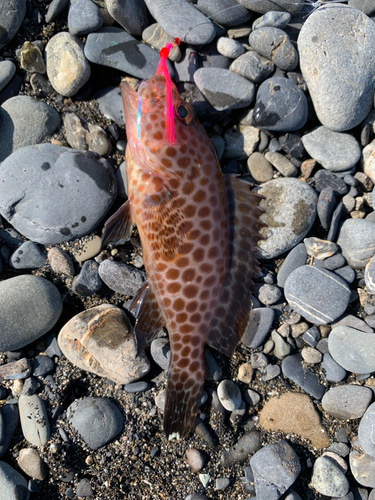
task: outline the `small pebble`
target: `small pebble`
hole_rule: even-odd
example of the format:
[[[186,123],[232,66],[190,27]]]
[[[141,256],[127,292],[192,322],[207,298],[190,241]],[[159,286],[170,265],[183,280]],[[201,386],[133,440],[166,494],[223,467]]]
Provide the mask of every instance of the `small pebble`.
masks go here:
[[[47,475],[40,456],[36,450],[32,448],[25,448],[20,451],[17,461],[20,468],[29,476],[34,479],[43,481]]]
[[[187,463],[192,471],[192,472],[196,473],[200,472],[203,468],[205,464],[204,456],[203,455],[201,451],[195,448],[191,448],[186,451],[186,459]]]
[[[325,456],[321,456],[315,461],[311,483],[314,488],[320,493],[324,495],[338,497],[342,497],[348,493],[349,489],[349,483],[344,473],[339,465],[335,463],[335,461]]]
[[[218,385],[217,392],[218,396],[221,403],[227,411],[233,411],[239,408],[241,404],[242,399],[241,397],[241,393],[238,387],[235,383],[230,380],[224,380]]]

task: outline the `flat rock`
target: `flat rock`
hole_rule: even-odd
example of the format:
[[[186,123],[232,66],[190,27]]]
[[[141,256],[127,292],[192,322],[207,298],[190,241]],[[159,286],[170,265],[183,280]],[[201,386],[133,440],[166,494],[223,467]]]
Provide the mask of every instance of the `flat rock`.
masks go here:
[[[0,163],[20,148],[37,144],[43,142],[43,140],[54,132],[61,122],[59,113],[55,109],[43,102],[28,96],[16,96],[7,100],[0,109]]]
[[[286,32],[278,28],[270,27],[265,27],[254,30],[250,35],[249,40],[250,46],[260,54],[270,60],[277,67],[282,70],[289,71],[293,71],[296,67],[298,63],[298,53]]]
[[[282,371],[284,375],[290,379],[306,392],[316,399],[321,399],[325,392],[325,387],[319,380],[314,372],[302,364],[302,358],[300,354],[293,354],[285,358],[282,363]]]
[[[340,326],[332,330],[328,338],[328,345],[330,354],[337,363],[345,369],[353,373],[366,374],[375,371],[375,335],[371,333],[365,333],[350,327]]]
[[[321,126],[302,136],[302,141],[305,148],[309,155],[326,169],[335,172],[339,172],[348,170],[357,164],[361,156],[361,150],[359,145],[355,138],[351,135],[333,131],[326,127]]]
[[[351,129],[360,123],[370,111],[373,105],[373,75],[375,71],[375,60],[371,57],[375,49],[375,25],[368,17],[358,10],[345,5],[333,4],[318,9],[310,15],[304,23],[298,38],[298,49],[300,57],[300,66],[311,96],[316,113],[321,123],[332,130],[343,131]],[[349,79],[342,78],[342,74],[351,75]],[[349,50],[353,57],[346,57]],[[357,25],[355,32],[351,29]],[[367,43],[362,43],[365,38]]]
[[[337,243],[341,248],[342,253],[350,266],[355,269],[361,269],[366,266],[375,253],[375,222],[365,219],[348,219],[340,226]]]
[[[290,14],[286,12],[280,12],[273,10],[275,11],[270,11],[266,13],[262,16],[255,20],[252,26],[253,31],[260,28],[267,27],[272,27],[282,29],[286,27],[291,18]],[[248,5],[251,7],[251,4]]]
[[[249,324],[246,331],[241,340],[242,343],[248,347],[253,348],[253,349],[259,347],[263,342],[270,330],[273,322],[275,313],[273,309],[269,308],[256,308],[251,310],[250,315],[250,319]]]
[[[124,2],[120,0],[105,0],[105,6],[112,18],[133,36],[141,37],[143,31],[149,24],[149,15],[147,7],[143,1],[135,0],[128,0]]]
[[[284,287],[287,279],[290,274],[296,269],[306,264],[307,256],[306,246],[302,243],[300,243],[292,249],[288,254],[281,266],[278,273],[277,278],[277,283],[279,287]]]
[[[152,47],[160,51],[167,43],[173,44],[173,37],[167,34],[161,27],[157,22],[153,24],[148,26],[142,33],[142,39],[148,44]],[[174,62],[180,61],[181,57],[181,50],[179,46],[175,46],[169,51],[168,59]]]
[[[236,58],[231,64],[229,69],[235,73],[249,80],[254,83],[259,83],[263,81],[271,74],[274,69],[273,63],[259,54],[255,51],[251,50]]]
[[[134,296],[145,280],[145,273],[132,266],[107,259],[100,264],[99,269],[99,275],[103,282],[110,288],[115,291],[124,295]]]
[[[375,258],[374,260],[373,256],[366,266],[365,271],[365,280],[367,289],[373,294],[375,294]]]
[[[107,87],[103,89],[96,94],[95,98],[98,103],[100,112],[106,117],[113,121],[120,127],[124,127],[125,123],[125,119],[122,100],[121,96],[121,92],[118,86],[114,87]]]
[[[330,444],[330,440],[326,430],[321,423],[319,415],[308,395],[288,392],[278,397],[274,397],[267,401],[260,413],[259,420],[260,425],[268,432],[282,432],[288,434],[295,434],[302,438],[311,441],[311,445],[315,448],[319,449],[328,447]]]
[[[259,251],[258,257],[264,259],[269,259],[274,258],[289,250],[299,243],[306,235],[312,226],[316,216],[316,212],[317,196],[313,188],[298,179],[290,178],[278,178],[265,183],[261,187],[257,192],[265,197],[258,205],[266,211],[260,218],[268,225],[259,231],[266,239],[258,242]]]
[[[264,0],[256,0],[249,2],[249,0],[240,0],[239,3],[250,10],[258,13],[263,14],[267,13],[270,11],[277,11],[288,12],[292,15],[299,13],[303,7],[304,0],[295,0],[293,3],[288,0],[270,0],[272,1]]]
[[[375,458],[368,454],[364,452],[360,445],[359,438],[354,438],[351,444],[351,450],[349,456],[349,461],[351,472],[358,483],[366,487],[375,488],[375,478],[372,472],[375,466]]]
[[[35,446],[40,447],[46,445],[50,437],[50,428],[47,413],[44,402],[37,394],[30,395],[32,396],[21,395],[19,399],[19,404],[20,420],[23,434],[26,440]]]
[[[103,446],[120,433],[123,427],[123,416],[117,407],[106,398],[102,398],[86,397],[81,400],[73,402],[69,407],[67,411],[67,417],[72,425],[80,435],[89,448],[95,450]]]
[[[45,479],[47,475],[40,456],[37,451],[33,448],[23,448],[20,452],[18,457],[17,462],[20,468],[30,477],[41,481]]]
[[[9,404],[0,408],[1,415],[0,419],[2,422],[2,431],[3,437],[0,443],[0,458],[7,452],[15,432],[18,427],[19,423],[19,412],[18,405],[14,404]]]
[[[115,175],[111,166],[106,160],[91,152],[74,150],[69,148],[50,144],[42,144],[19,149],[0,165],[1,182],[0,187],[0,214],[22,234],[32,241],[44,244],[55,244],[81,237],[92,231],[101,221],[111,206],[117,194]]]
[[[1,29],[0,34],[0,50],[15,36],[19,29],[24,19],[26,12],[26,0],[3,0],[1,5],[0,22]]]
[[[350,289],[347,283],[340,277],[330,271],[313,266],[309,266],[305,265],[298,268],[289,275],[285,283],[284,290],[285,297],[291,307],[309,321],[317,325],[321,325],[331,323],[340,317],[345,311],[349,303],[350,297]]]
[[[358,432],[358,436],[360,444],[364,451],[371,456],[375,458],[375,445],[373,439],[373,431],[375,423],[375,404],[373,403],[368,407],[361,420],[359,425]]]
[[[51,329],[57,321],[62,311],[62,302],[59,291],[51,282],[43,278],[32,275],[21,275],[0,282],[0,307],[2,320],[0,327],[0,351],[10,351],[22,348],[40,337]],[[14,327],[15,323],[18,325],[16,329]]]
[[[322,399],[322,406],[325,412],[334,417],[345,420],[361,418],[370,404],[373,396],[373,392],[370,388],[356,385],[350,385],[346,384],[341,386],[333,387],[326,392]]]
[[[217,394],[220,401],[224,408],[229,411],[233,411],[240,408],[242,401],[241,394],[240,390],[236,384],[230,380],[222,380],[218,386],[217,390]]]
[[[2,494],[2,500],[28,500],[29,496],[28,485],[28,481],[18,472],[5,462],[0,461],[0,487]]]
[[[68,16],[68,23],[69,33],[74,36],[79,36],[87,34],[97,30],[103,25],[103,17],[99,8],[95,3],[90,0],[71,0]]]
[[[142,378],[150,369],[149,361],[143,352],[136,358],[136,348],[131,325],[127,316],[121,309],[111,305],[104,304],[82,312],[75,316],[63,327],[58,336],[58,343],[63,353],[75,366],[121,384],[128,384]]]

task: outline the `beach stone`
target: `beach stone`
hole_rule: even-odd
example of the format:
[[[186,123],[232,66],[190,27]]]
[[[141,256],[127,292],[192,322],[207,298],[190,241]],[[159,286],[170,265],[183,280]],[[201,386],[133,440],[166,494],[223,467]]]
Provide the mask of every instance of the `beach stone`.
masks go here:
[[[95,98],[98,103],[100,112],[107,118],[114,121],[119,127],[124,127],[125,123],[125,119],[122,101],[121,92],[118,86],[114,87],[107,87],[103,89],[96,94]]]
[[[18,150],[3,162],[0,167],[2,182],[0,186],[0,212],[18,231],[32,241],[44,244],[55,244],[81,237],[92,231],[101,221],[111,206],[116,196],[116,184],[115,175],[108,161],[91,152],[85,152],[51,144],[41,144]]]
[[[69,0],[51,0],[53,1],[49,4],[47,12],[45,17],[46,23],[49,23],[53,21],[64,11],[68,4]]]
[[[52,269],[56,273],[61,274],[65,274],[69,276],[73,276],[75,274],[75,270],[73,262],[69,255],[58,247],[52,247],[47,254],[48,259]]]
[[[46,74],[46,69],[42,53],[39,47],[35,42],[33,43],[26,41],[22,46],[19,53],[20,57],[20,64],[21,68],[30,73]]]
[[[375,403],[372,403],[367,409],[361,419],[358,430],[358,436],[360,444],[363,450],[368,454],[373,457],[375,457],[375,445],[373,439],[373,432],[375,421]],[[369,389],[371,393],[373,392]],[[372,397],[372,393],[371,395],[370,398]]]
[[[279,69],[287,71],[293,71],[296,67],[298,63],[298,53],[287,34],[279,28],[267,27],[257,29],[249,35],[249,45],[261,55],[272,61],[273,64]]]
[[[175,81],[186,82],[194,83],[194,74],[199,67],[199,61],[197,52],[190,47],[186,47],[186,48],[180,59],[174,63],[176,74]]]
[[[274,319],[275,313],[273,309],[269,308],[255,308],[251,310],[249,323],[244,335],[241,339],[241,342],[248,347],[254,349],[262,345],[271,328]]]
[[[153,359],[163,370],[167,370],[169,368],[170,358],[170,349],[169,340],[166,338],[155,338],[151,343],[150,353]]]
[[[374,331],[366,322],[355,316],[348,314],[338,321],[332,324],[332,328],[335,328],[339,326],[346,326],[351,327],[364,332],[367,333],[373,333]]]
[[[337,243],[341,248],[342,253],[350,266],[355,269],[363,269],[375,254],[375,223],[370,220],[358,219],[348,219],[340,226]]]
[[[80,263],[92,258],[93,258],[99,254],[101,250],[101,239],[99,236],[95,235],[88,241],[83,245],[82,250],[78,253],[74,254],[75,259]]]
[[[45,253],[34,243],[30,241],[26,241],[11,255],[9,260],[9,264],[16,269],[32,269],[42,267],[46,262],[47,258]]]
[[[343,179],[342,179],[332,172],[328,171],[324,169],[321,169],[316,172],[314,177],[315,179],[315,189],[319,192],[326,188],[331,188],[333,192],[337,195],[345,195],[348,191],[348,187]]]
[[[31,372],[31,366],[30,361],[26,358],[22,358],[15,361],[10,361],[7,363],[0,366],[0,379],[7,380],[21,380],[26,378],[30,376]]]
[[[8,404],[0,408],[2,430],[1,432],[3,436],[0,442],[0,457],[2,457],[7,451],[12,440],[14,434],[19,424],[19,412],[18,405],[14,404]]]
[[[260,183],[267,182],[273,178],[274,171],[271,164],[267,160],[263,154],[259,152],[253,152],[249,157],[247,161],[247,165],[250,173],[254,180]]]
[[[287,159],[283,154],[276,152],[267,152],[265,155],[265,159],[271,163],[284,177],[296,177],[299,173],[298,169],[294,166],[292,162]]]
[[[259,142],[259,131],[256,127],[240,125],[238,128],[228,130],[225,134],[224,138],[225,142],[225,148],[223,157],[226,159],[245,159],[254,152]]]
[[[251,431],[246,433],[231,447],[223,452],[220,459],[220,462],[223,467],[229,467],[234,464],[243,462],[248,459],[249,455],[258,451],[261,447],[261,434],[257,431]]]
[[[250,384],[251,381],[253,376],[254,371],[250,363],[246,362],[246,363],[241,364],[238,370],[238,380],[244,383],[249,384]]]
[[[324,410],[330,415],[336,418],[345,420],[361,418],[370,404],[373,396],[372,390],[369,388],[356,385],[351,385],[347,384],[341,386],[333,387],[326,392],[322,399],[321,403]]]
[[[315,237],[305,238],[304,241],[305,247],[306,245],[307,254],[313,257],[319,261],[323,261],[328,258],[333,256],[338,249],[337,245],[333,242],[328,241],[320,239]],[[320,267],[319,265],[316,267]]]
[[[321,449],[329,446],[330,440],[326,430],[321,423],[319,415],[308,395],[288,392],[278,397],[274,397],[268,400],[261,411],[259,417],[259,424],[268,432],[280,432],[288,434],[297,434],[300,438],[309,440],[314,448]]]
[[[370,455],[366,454],[360,445],[359,438],[357,437],[352,440],[351,446],[351,450],[349,456],[349,461],[351,472],[358,483],[364,486],[368,487],[375,488],[375,478],[372,472],[375,466],[375,458]]]
[[[302,362],[303,362],[302,358],[300,354],[294,354],[286,357],[281,364],[283,374],[290,379],[306,392],[316,399],[321,399],[325,392],[325,386],[321,384],[318,378],[312,370],[303,366]]]
[[[322,325],[330,323],[334,321],[344,313],[350,301],[350,289],[347,283],[339,276],[327,270],[305,265],[298,268],[289,275],[285,283],[284,290],[284,295],[291,307],[309,321],[317,325]]]
[[[142,33],[142,39],[148,44],[152,47],[160,51],[167,43],[171,43],[173,46],[173,37],[167,34],[161,27],[158,23],[155,23],[147,27],[146,27]],[[181,57],[181,50],[179,46],[174,46],[170,51],[168,58],[170,60],[176,62],[180,61]],[[186,51],[191,51],[191,49],[186,49]]]
[[[319,364],[322,360],[322,353],[312,347],[308,346],[304,346],[301,351],[301,355],[304,361],[309,364]]]
[[[127,316],[120,308],[107,304],[103,304],[82,312],[73,317],[61,330],[58,336],[58,343],[63,353],[75,366],[121,384],[128,384],[142,378],[150,369],[149,361],[143,352],[136,358],[136,350],[135,341],[132,334],[132,326]]]
[[[269,500],[278,500],[281,495],[295,482],[301,470],[301,466],[298,457],[290,445],[285,440],[281,440],[274,444],[270,444],[262,448],[251,457],[250,463],[254,476],[255,489],[257,498],[266,498]]]
[[[303,6],[303,0],[297,0],[292,3],[287,0],[274,0],[270,1],[266,0],[257,0],[249,2],[249,0],[240,0],[239,3],[250,10],[261,14],[265,14],[269,11],[284,11],[289,12],[292,16],[300,12]]]
[[[29,500],[28,481],[18,472],[5,462],[0,461],[0,487],[3,496],[3,500]],[[0,19],[1,22],[1,16]]]
[[[375,139],[371,143],[364,147],[362,151],[361,164],[365,174],[370,178],[372,182],[375,182]],[[375,206],[373,202],[372,204],[373,208]]]
[[[275,11],[270,11],[266,13],[262,16],[255,20],[252,26],[253,31],[260,28],[267,27],[272,27],[282,29],[290,22],[291,16],[288,12],[280,12],[273,10]],[[248,6],[251,7],[251,5]]]
[[[35,394],[28,396],[21,394],[19,401],[19,407],[21,427],[24,436],[27,441],[35,446],[40,447],[46,445],[50,437],[50,429],[48,417],[44,402],[37,394]]]
[[[51,84],[56,91],[63,96],[70,97],[76,94],[90,78],[91,71],[90,66],[85,57],[83,51],[84,46],[80,39],[66,32],[60,32],[53,36],[49,41],[45,49],[47,75]]]
[[[55,286],[49,281],[43,278],[32,275],[21,275],[0,282],[0,307],[2,319],[0,329],[1,333],[0,340],[0,351],[2,352],[20,349],[32,342],[46,333],[55,325],[62,311],[62,302],[60,294]],[[15,324],[18,324],[17,329],[13,329]]]
[[[260,259],[269,259],[274,258],[289,250],[298,244],[306,235],[312,226],[316,216],[316,212],[317,196],[313,188],[298,179],[288,178],[278,178],[265,183],[261,187],[257,192],[265,197],[258,205],[267,212],[261,216],[261,220],[267,224],[267,227],[260,229],[260,233],[267,239],[258,242],[259,251],[257,254]]]
[[[198,88],[210,104],[218,111],[230,110],[247,107],[252,103],[255,95],[255,87],[251,82],[240,76],[226,69],[218,68],[209,68],[201,68],[194,73],[194,80]]]
[[[75,277],[72,283],[72,290],[77,294],[83,297],[88,297],[99,291],[102,285],[102,282],[99,276],[98,270],[99,266],[96,262],[91,260],[84,261],[84,263],[80,272],[78,276]]]
[[[139,381],[141,382],[136,382],[124,385],[124,391],[130,393],[135,393],[144,392],[150,389],[150,385],[148,382],[144,381]]]
[[[237,58],[242,55],[245,51],[244,47],[236,40],[225,37],[220,37],[217,41],[217,48],[218,52],[226,57],[233,59]]]
[[[318,492],[324,495],[336,497],[342,497],[348,493],[349,489],[349,483],[342,468],[329,456],[322,456],[317,458],[314,464],[313,475],[312,474],[311,484]]]
[[[317,205],[317,213],[321,224],[324,229],[328,230],[329,228],[333,212],[336,206],[336,197],[334,191],[329,187],[322,189],[320,193]]]
[[[279,287],[284,287],[287,279],[290,274],[296,269],[306,264],[307,256],[306,246],[302,243],[300,243],[291,250],[288,254],[281,266],[278,273],[277,278],[277,283]]]
[[[152,16],[156,20],[166,33],[173,37],[178,37],[183,43],[194,45],[205,45],[212,41],[215,35],[215,28],[213,23],[202,13],[191,4],[183,0],[175,0],[167,4],[164,0],[144,0]]]
[[[350,327],[340,326],[332,330],[328,338],[328,342],[329,352],[335,361],[346,370],[353,373],[366,374],[375,371],[375,335],[372,333],[365,333]],[[349,352],[351,353],[350,357],[346,354]]]
[[[355,138],[351,135],[333,131],[326,127],[322,126],[316,128],[312,131],[302,136],[302,142],[304,147],[311,157],[319,163],[326,169],[333,172],[339,172],[347,170],[356,165],[361,156],[361,150],[359,145]]]
[[[254,83],[260,83],[266,79],[270,75],[274,69],[273,63],[267,59],[263,57],[254,50],[250,50],[236,58],[231,64],[229,70],[249,80]]]
[[[302,91],[290,79],[274,76],[263,82],[258,89],[254,111],[254,125],[271,131],[288,132],[298,130],[306,124],[308,110],[306,97]]]
[[[55,366],[55,364],[53,360],[48,356],[44,355],[39,355],[34,358],[33,365],[33,375],[36,377],[43,377],[54,370]]]
[[[345,378],[347,373],[345,369],[340,366],[332,357],[329,353],[323,353],[323,359],[321,365],[324,371],[326,378],[328,382],[340,382]]]
[[[76,431],[79,433],[83,440],[90,449],[95,450],[100,448],[106,444],[119,434],[123,428],[123,416],[117,407],[106,398],[92,397],[86,397],[80,400],[75,401],[70,405],[67,411],[67,418]]]
[[[41,480],[46,479],[47,475],[46,471],[44,467],[40,456],[37,451],[33,448],[23,448],[20,452],[18,457],[17,462],[20,468],[29,476],[34,479]]]
[[[220,401],[224,408],[228,411],[233,411],[240,408],[242,400],[240,390],[236,384],[230,380],[222,380],[218,386],[217,391],[218,397]]]
[[[102,280],[110,289],[127,296],[134,296],[140,287],[142,286],[145,279],[145,273],[133,267],[123,263],[120,263],[107,259],[101,263],[99,267],[99,275]]]
[[[53,133],[60,124],[60,115],[56,110],[47,104],[36,99],[26,96],[16,96],[7,100],[0,109],[0,163],[17,150],[26,146],[34,145],[42,142],[45,138]],[[22,164],[19,168],[23,168]]]
[[[203,453],[199,450],[195,448],[191,448],[186,451],[185,457],[186,455],[186,461],[191,470],[195,473],[200,472],[203,468],[205,464],[205,462]]]
[[[149,24],[149,17],[147,7],[143,1],[135,0],[127,0],[125,3],[120,0],[105,0],[105,5],[111,17],[129,33],[134,36],[140,37],[143,31]]]
[[[5,61],[0,61],[0,91],[3,90],[13,77],[16,71],[16,66],[13,62],[8,60],[3,60]]]
[[[359,10],[351,8],[345,5],[334,4],[325,6],[311,14],[306,20],[303,25],[298,38],[298,49],[300,57],[300,66],[311,96],[315,110],[320,121],[323,125],[334,131],[343,131],[351,129],[360,123],[364,119],[371,109],[373,104],[373,83],[372,78],[375,71],[375,61],[370,58],[375,49],[375,26],[371,20]],[[351,74],[351,79],[341,79],[341,74]],[[346,56],[348,49],[356,56],[350,58]],[[351,32],[354,24],[359,27],[355,33]],[[367,44],[362,44],[365,37]],[[328,59],[326,54],[331,55]]]
[[[220,5],[223,9],[218,10],[218,4],[216,0],[198,0],[198,9],[217,24],[227,27],[236,26],[246,23],[251,17],[251,13],[247,10],[240,6],[237,6],[229,0],[222,0]]]
[[[15,36],[19,29],[24,19],[26,12],[26,0],[2,0],[2,6],[0,16],[0,24],[1,28],[0,33],[0,50]]]
[[[79,481],[77,485],[76,492],[77,497],[89,497],[91,496],[93,492],[90,481],[88,478],[83,478],[83,479]]]
[[[367,264],[365,270],[365,280],[367,289],[373,294],[375,294],[375,259],[372,257],[370,261]]]

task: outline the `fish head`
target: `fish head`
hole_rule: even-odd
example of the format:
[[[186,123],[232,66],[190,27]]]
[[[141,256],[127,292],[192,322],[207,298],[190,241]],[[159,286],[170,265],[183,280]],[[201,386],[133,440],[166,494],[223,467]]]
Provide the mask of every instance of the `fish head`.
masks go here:
[[[173,112],[173,122],[175,140],[171,141],[166,139],[166,131],[167,95],[165,78],[161,75],[155,75],[140,83],[138,91],[133,90],[125,81],[120,84],[124,107],[127,138],[133,160],[138,164],[147,164],[150,170],[169,178],[178,177],[184,177],[184,172],[181,171],[181,166],[174,160],[187,155],[190,142],[195,135],[203,136],[207,134],[197,119],[194,109],[181,98],[173,82],[171,82],[172,102],[170,112]]]

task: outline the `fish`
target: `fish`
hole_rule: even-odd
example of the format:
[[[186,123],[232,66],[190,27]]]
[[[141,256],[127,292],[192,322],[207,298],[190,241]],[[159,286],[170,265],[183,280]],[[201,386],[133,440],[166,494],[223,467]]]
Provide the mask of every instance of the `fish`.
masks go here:
[[[257,241],[262,238],[258,231],[265,225],[259,220],[263,211],[258,205],[262,197],[250,190],[249,184],[231,176],[223,175],[215,150],[204,128],[200,123],[192,106],[181,98],[173,82],[167,83],[164,74],[157,74],[140,83],[137,92],[124,80],[120,85],[125,114],[127,142],[126,154],[127,188],[128,200],[105,224],[102,239],[102,248],[112,241],[129,238],[135,222],[140,238],[147,280],[135,296],[131,307],[136,306],[135,338],[138,354],[151,343],[162,327],[167,327],[170,344],[170,356],[164,413],[164,430],[169,440],[186,438],[194,427],[205,378],[204,350],[205,344],[230,357],[248,326],[251,306],[250,288],[259,267],[255,257]],[[172,122],[167,123],[166,106],[168,99],[173,109]],[[173,135],[168,129],[173,123]]]

